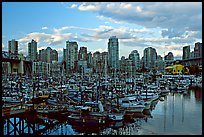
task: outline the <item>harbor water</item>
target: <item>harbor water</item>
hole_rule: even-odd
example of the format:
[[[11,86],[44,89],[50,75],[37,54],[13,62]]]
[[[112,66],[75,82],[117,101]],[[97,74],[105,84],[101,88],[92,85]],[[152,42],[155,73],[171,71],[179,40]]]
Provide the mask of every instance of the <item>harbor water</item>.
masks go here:
[[[132,121],[125,121],[125,126],[117,128],[103,127],[104,128],[89,126],[91,127],[82,127],[78,128],[67,123],[65,123],[56,127],[48,132],[45,133],[45,135],[78,135],[87,134],[94,135],[92,134],[105,135],[202,135],[202,88],[198,87],[191,87],[183,93],[178,93],[172,92],[163,98],[163,100],[158,100],[155,104],[154,108],[150,112],[150,114],[142,118],[136,118]]]

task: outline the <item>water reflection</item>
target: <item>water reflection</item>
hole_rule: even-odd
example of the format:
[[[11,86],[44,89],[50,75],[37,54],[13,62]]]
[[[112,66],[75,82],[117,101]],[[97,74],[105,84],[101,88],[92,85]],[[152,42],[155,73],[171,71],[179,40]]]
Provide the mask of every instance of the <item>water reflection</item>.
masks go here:
[[[143,112],[143,114],[138,114],[134,117],[125,119],[122,123],[113,123],[105,127],[92,127],[82,126],[78,127],[67,124],[62,126],[60,132],[64,135],[76,134],[103,135],[165,135],[163,134],[170,135],[202,135],[202,88],[195,88],[191,87],[191,88],[183,93],[171,93],[164,97],[164,101],[156,101],[152,104],[151,109]],[[56,135],[56,131],[49,134],[52,135]]]

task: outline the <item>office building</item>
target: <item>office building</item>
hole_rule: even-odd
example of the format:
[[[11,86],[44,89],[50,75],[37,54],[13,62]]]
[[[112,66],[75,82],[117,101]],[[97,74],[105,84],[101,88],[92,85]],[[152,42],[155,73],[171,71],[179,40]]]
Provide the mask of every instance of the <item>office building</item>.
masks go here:
[[[15,40],[15,39],[11,39],[13,40],[8,41],[8,49],[9,57],[11,58],[15,58],[18,54],[18,41]]]
[[[37,61],[38,59],[37,46],[37,42],[36,41],[32,39],[32,41],[28,43],[28,56],[29,60],[33,61]]]
[[[182,57],[183,60],[191,58],[190,57],[190,45],[186,46],[184,46],[183,49],[183,59]]]
[[[195,42],[194,53],[194,58],[202,58],[202,43],[198,42],[196,44]]]
[[[149,47],[147,48],[145,48],[144,53],[144,59],[143,57],[144,66],[145,68],[150,70],[155,69],[155,62],[157,59],[157,53],[155,48]]]
[[[111,70],[112,71],[116,70],[114,69],[118,70],[120,69],[119,66],[119,45],[118,38],[116,36],[112,36],[109,38],[108,45],[108,66]]]

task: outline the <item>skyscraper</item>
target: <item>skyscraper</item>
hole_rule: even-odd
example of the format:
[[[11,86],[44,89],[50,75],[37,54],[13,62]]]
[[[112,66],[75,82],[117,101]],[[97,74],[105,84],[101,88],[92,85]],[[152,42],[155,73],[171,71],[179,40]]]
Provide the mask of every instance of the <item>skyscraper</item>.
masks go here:
[[[29,59],[33,61],[37,61],[37,54],[38,56],[37,49],[37,42],[36,41],[32,39],[32,41],[28,43],[28,55]]]
[[[64,49],[63,54],[63,58],[66,63],[67,74],[69,72],[74,72],[77,66],[76,67],[76,62],[78,59],[78,46],[77,42],[74,42],[66,41],[66,49]]]
[[[43,50],[39,50],[39,61],[46,62],[47,62],[47,53],[46,49],[41,49]]]
[[[151,47],[147,47],[149,48],[145,48],[144,53],[144,59],[143,57],[144,67],[146,67],[148,69],[153,70],[151,69],[155,68],[155,61],[157,60],[157,56],[156,49]]]
[[[88,56],[87,58],[87,47],[80,47],[79,53],[78,56],[78,60],[87,60]]]
[[[17,41],[14,39],[10,40],[12,41],[8,41],[8,51],[10,58],[11,56],[11,54],[17,55],[18,53],[18,41]]]
[[[54,49],[52,49],[51,52],[51,61],[58,61],[58,52]]]
[[[189,59],[190,57],[190,45],[183,47],[183,59]]]
[[[164,57],[165,67],[167,67],[173,65],[174,57],[172,52],[169,52],[167,56],[166,54]]]
[[[47,62],[49,62],[50,64],[51,60],[51,51],[52,51],[51,47],[47,47],[46,49],[47,53],[46,59],[47,57]]]
[[[202,57],[202,43],[198,42],[196,44],[195,42],[194,52],[194,56],[195,58]]]
[[[52,49],[53,48],[48,47],[45,49],[39,50],[39,61],[51,63],[53,61],[58,61],[58,52],[57,51]]]
[[[90,68],[94,67],[93,66],[93,60],[92,53],[90,51],[87,55],[87,66]]]
[[[133,50],[129,55],[129,59],[132,60],[133,70],[134,71],[138,70],[140,67],[140,58],[139,54],[137,50]]]
[[[166,60],[174,60],[174,57],[172,52],[169,52],[168,55],[167,55],[163,58]]]
[[[108,47],[108,64],[109,68],[113,71],[114,70],[119,69],[119,45],[118,38],[116,36],[112,36],[109,38]]]
[[[101,71],[101,55],[99,54],[102,54],[98,51],[97,51],[93,53],[93,68],[95,72],[100,73]]]

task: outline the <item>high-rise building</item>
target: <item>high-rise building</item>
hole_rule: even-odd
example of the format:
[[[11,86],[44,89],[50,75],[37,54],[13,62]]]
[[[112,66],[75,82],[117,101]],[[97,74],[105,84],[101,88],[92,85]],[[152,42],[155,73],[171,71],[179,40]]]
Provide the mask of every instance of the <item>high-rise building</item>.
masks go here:
[[[190,57],[190,45],[186,46],[184,46],[183,49],[183,59],[189,59]]]
[[[37,49],[37,42],[36,41],[32,39],[32,41],[28,43],[28,58],[33,61],[37,61],[37,54],[38,56]]]
[[[190,58],[193,59],[194,57],[194,51],[191,51],[190,54]]]
[[[89,68],[93,68],[93,60],[92,53],[90,51],[87,55],[87,65]]]
[[[78,46],[77,42],[74,42],[66,41],[66,49],[63,50],[63,58],[66,63],[66,69],[67,69],[66,71],[67,73],[72,72],[76,72],[77,67],[77,63],[76,63],[78,59]]]
[[[156,69],[156,70],[160,72],[164,70],[165,65],[162,57],[160,56],[162,55],[158,55],[157,58],[156,63],[155,61]]]
[[[39,50],[39,61],[46,62],[47,62],[47,53],[46,49],[41,49],[43,50]]]
[[[18,53],[18,41],[14,40],[16,39],[11,39],[13,40],[8,41],[8,49],[9,57],[11,57],[13,55],[17,55]]]
[[[120,64],[120,70],[121,74],[124,74],[126,72],[125,68],[126,70],[125,66],[126,64],[125,60],[125,56],[122,56],[120,62],[119,60]]]
[[[45,49],[39,50],[39,61],[51,63],[53,61],[58,61],[58,52],[57,51],[52,49],[53,48],[48,47]]]
[[[133,68],[132,66],[133,72],[137,72],[135,71],[138,70],[140,67],[140,58],[139,54],[137,50],[133,50],[129,55],[129,59],[133,61],[132,62]]]
[[[194,58],[198,58],[201,57],[202,59],[202,43],[198,42],[196,44],[195,42],[194,53]]]
[[[108,67],[107,65],[108,59],[108,52],[103,52],[100,54],[101,58],[100,56],[101,63],[101,67],[103,75],[104,77],[106,75],[108,70],[107,71]]]
[[[170,66],[174,64],[173,61],[174,63],[174,57],[172,52],[169,52],[168,54],[164,56],[164,61],[165,65],[164,63],[165,67],[166,67]]]
[[[108,47],[108,64],[109,68],[113,71],[113,70],[118,69],[119,71],[119,45],[118,38],[116,36],[112,36],[109,38]]]
[[[47,53],[46,59],[47,57],[47,62],[49,62],[50,64],[51,60],[51,51],[52,51],[51,47],[47,47],[46,49]]]
[[[101,73],[101,69],[102,71],[101,66],[101,55],[99,54],[102,54],[98,51],[97,51],[93,53],[93,68],[94,72],[99,73]]]
[[[88,59],[87,54],[87,47],[80,47],[80,49],[78,55],[78,60],[87,60]]]
[[[155,69],[156,65],[155,67],[155,62],[157,59],[157,53],[155,48],[149,47],[147,48],[145,48],[144,52],[144,56],[143,60],[144,64],[144,67],[151,70],[154,69]]]
[[[167,54],[164,58],[164,60],[174,60],[174,57],[172,52],[169,52],[168,55]]]
[[[58,61],[58,52],[54,49],[52,49],[51,52],[51,61]]]

